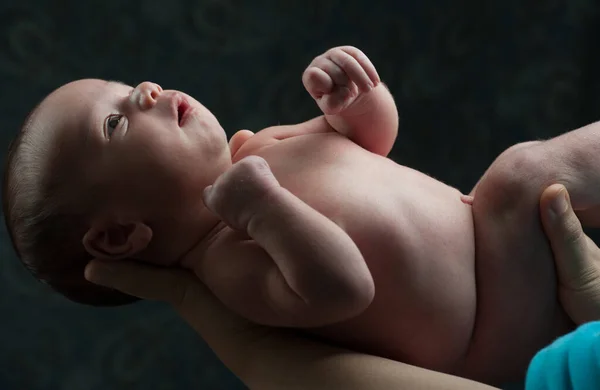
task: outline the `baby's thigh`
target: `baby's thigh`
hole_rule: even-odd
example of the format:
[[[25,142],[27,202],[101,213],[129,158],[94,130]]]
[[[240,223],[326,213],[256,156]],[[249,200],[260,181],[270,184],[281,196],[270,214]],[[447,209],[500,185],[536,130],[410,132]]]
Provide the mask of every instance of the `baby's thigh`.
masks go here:
[[[478,185],[473,202],[473,213],[476,241],[476,271],[478,295],[477,318],[471,358],[483,365],[472,368],[476,376],[489,376],[495,373],[485,371],[489,367],[505,367],[507,374],[519,375],[524,372],[530,359],[536,351],[551,342],[556,336],[564,331],[568,320],[557,302],[556,293],[556,279],[551,251],[541,225],[539,213],[539,199],[550,175],[544,166],[537,163],[544,157],[543,143],[533,143],[512,148],[503,153],[488,170]],[[504,377],[499,380],[513,379]]]

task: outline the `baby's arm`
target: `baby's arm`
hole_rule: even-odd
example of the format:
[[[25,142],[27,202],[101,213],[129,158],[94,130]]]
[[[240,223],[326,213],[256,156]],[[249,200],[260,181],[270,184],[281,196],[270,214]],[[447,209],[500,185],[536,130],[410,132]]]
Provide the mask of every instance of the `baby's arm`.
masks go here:
[[[371,152],[385,156],[391,151],[397,135],[399,118],[396,106],[393,98],[386,86],[381,82],[375,68],[367,56],[358,49],[350,46],[344,46],[331,49],[314,59],[305,71],[302,78],[306,89],[316,101],[323,112],[329,124],[337,131]]]
[[[374,283],[369,270],[358,248],[349,236],[337,225],[279,185],[266,162],[261,157],[251,156],[241,160],[217,180],[204,196],[207,207],[221,217],[233,230],[218,236],[205,255],[196,271],[209,288],[230,308],[252,321],[271,326],[314,327],[344,320],[359,314],[369,306],[374,296]]]

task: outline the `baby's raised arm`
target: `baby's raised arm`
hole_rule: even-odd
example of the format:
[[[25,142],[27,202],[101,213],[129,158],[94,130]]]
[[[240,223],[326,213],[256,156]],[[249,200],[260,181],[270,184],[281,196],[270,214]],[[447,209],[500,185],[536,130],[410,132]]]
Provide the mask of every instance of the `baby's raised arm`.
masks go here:
[[[393,98],[386,86],[382,83],[375,68],[367,56],[359,49],[349,46],[343,46],[331,49],[314,59],[305,71],[302,78],[305,88],[315,100],[325,115],[326,119],[333,128],[367,150],[385,157],[391,151],[397,135],[399,118],[396,106]]]
[[[233,310],[250,320],[265,325],[299,327],[316,327],[344,320],[359,314],[369,306],[374,296],[374,282],[360,251],[350,237],[337,225],[279,185],[265,160],[256,156],[250,156],[239,161],[205,192],[205,205],[231,227],[216,237],[195,271],[216,296]]]

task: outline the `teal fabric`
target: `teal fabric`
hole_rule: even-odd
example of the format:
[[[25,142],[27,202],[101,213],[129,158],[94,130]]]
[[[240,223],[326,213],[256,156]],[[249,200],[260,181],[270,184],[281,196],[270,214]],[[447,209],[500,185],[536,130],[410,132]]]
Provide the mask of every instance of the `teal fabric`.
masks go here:
[[[583,325],[573,332],[560,338],[537,354],[532,361],[527,372],[526,385],[526,390],[600,390],[600,321]]]

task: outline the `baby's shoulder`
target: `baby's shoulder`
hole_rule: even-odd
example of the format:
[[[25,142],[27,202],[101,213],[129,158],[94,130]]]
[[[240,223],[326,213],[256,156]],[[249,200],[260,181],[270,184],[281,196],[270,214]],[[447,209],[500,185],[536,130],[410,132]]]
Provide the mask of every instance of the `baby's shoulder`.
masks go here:
[[[260,131],[258,134],[262,134],[267,137],[273,138],[277,140],[284,140],[290,138],[312,134],[317,134],[335,132],[335,131],[328,123],[324,116],[320,116],[298,124],[288,125],[280,125],[266,128]]]
[[[290,125],[281,125],[268,127],[254,134],[248,130],[240,130],[233,135],[230,141],[230,147],[234,161],[239,160],[249,155],[257,154],[264,148],[273,146],[286,139],[313,134],[326,133],[334,131],[322,115],[302,123]]]

